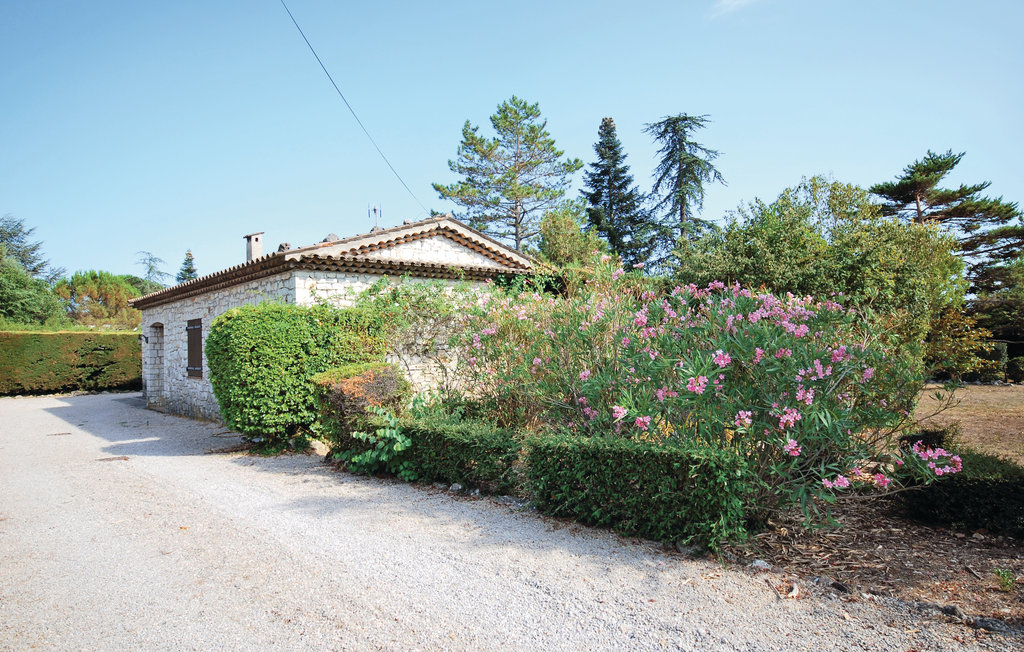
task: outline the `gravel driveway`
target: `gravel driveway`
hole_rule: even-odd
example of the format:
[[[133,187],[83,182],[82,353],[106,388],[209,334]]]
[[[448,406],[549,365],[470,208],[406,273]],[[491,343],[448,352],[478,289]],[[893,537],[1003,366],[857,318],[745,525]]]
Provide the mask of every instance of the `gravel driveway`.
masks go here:
[[[237,442],[217,426],[145,411],[138,394],[0,399],[0,649],[307,649],[798,650],[895,650],[1010,649],[1021,641],[978,632],[892,601],[848,601],[804,587],[802,599],[782,600],[768,585],[765,574],[724,569],[709,561],[688,559],[657,546],[516,511],[492,499],[453,498],[442,491],[336,472],[312,456],[252,457],[242,454],[205,454]]]

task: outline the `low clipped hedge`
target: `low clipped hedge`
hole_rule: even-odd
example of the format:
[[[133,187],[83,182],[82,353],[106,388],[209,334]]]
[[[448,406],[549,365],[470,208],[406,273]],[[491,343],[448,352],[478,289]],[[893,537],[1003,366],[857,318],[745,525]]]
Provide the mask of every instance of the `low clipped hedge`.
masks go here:
[[[72,391],[133,390],[141,389],[141,346],[136,332],[0,332],[0,395],[37,394]]]
[[[551,515],[572,517],[586,524],[611,527],[623,533],[663,541],[697,542],[713,546],[726,539],[742,538],[745,533],[745,462],[735,454],[708,449],[690,450],[680,447],[614,438],[587,438],[563,436],[542,436],[527,441],[527,464],[533,500],[540,510]]]
[[[955,475],[944,477],[929,485],[905,492],[902,496],[909,515],[922,521],[946,525],[965,530],[986,529],[990,532],[1024,539],[1024,468],[1007,459],[963,449],[958,453],[962,458],[963,470]]]
[[[373,414],[367,411],[372,407],[386,409],[393,413],[402,411],[411,393],[411,386],[396,365],[382,362],[368,362],[342,365],[317,374],[312,378],[320,416],[319,433],[336,449],[364,449],[367,443],[352,439],[351,432],[373,427]]]
[[[427,481],[441,481],[479,488],[487,492],[506,494],[520,493],[521,482],[519,461],[522,444],[511,431],[494,427],[490,424],[471,421],[452,422],[441,418],[416,419],[406,418],[399,423],[402,430],[411,440],[411,446],[406,454],[417,479]]]
[[[308,307],[277,303],[263,303],[230,309],[216,318],[211,325],[205,348],[213,391],[226,424],[249,438],[272,446],[286,441],[311,427],[318,417],[313,376],[338,365],[384,360],[386,324],[369,311],[356,309],[339,309],[323,305]]]

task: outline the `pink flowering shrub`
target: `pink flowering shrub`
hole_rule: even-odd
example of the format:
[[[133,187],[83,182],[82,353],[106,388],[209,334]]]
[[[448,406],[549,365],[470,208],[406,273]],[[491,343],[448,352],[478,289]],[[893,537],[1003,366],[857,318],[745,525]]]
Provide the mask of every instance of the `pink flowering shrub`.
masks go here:
[[[957,471],[957,465],[945,451],[913,455],[905,461],[891,441],[912,413],[921,376],[915,356],[886,348],[884,336],[854,312],[833,301],[754,293],[747,289],[717,282],[705,287],[659,288],[654,281],[622,270],[611,260],[599,264],[595,276],[565,290],[562,295],[492,289],[463,307],[462,329],[453,342],[462,355],[458,369],[463,385],[484,402],[500,425],[533,430],[560,430],[583,437],[615,437],[730,451],[743,458],[749,471],[751,513],[762,518],[772,511],[817,496],[829,500],[852,487],[887,487],[910,474],[927,479]]]

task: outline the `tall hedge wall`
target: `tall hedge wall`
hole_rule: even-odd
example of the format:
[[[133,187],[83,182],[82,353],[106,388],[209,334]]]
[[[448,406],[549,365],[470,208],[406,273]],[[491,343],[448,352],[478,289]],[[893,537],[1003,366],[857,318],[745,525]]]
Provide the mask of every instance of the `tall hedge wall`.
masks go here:
[[[141,389],[141,348],[137,333],[67,332],[0,332],[0,395],[37,394],[82,390]]]
[[[269,302],[230,309],[213,320],[205,347],[212,388],[227,426],[253,439],[271,444],[286,440],[312,425],[318,417],[313,376],[338,365],[384,360],[386,325],[373,312],[353,308],[337,309],[322,305],[307,307]]]

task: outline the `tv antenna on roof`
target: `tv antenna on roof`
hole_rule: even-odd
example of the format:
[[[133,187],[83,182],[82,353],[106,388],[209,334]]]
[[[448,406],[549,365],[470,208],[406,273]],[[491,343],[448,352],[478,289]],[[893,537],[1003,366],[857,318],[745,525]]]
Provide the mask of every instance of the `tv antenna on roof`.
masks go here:
[[[382,210],[377,206],[368,204],[368,219],[373,220],[375,228],[379,227],[379,223],[382,216]]]

